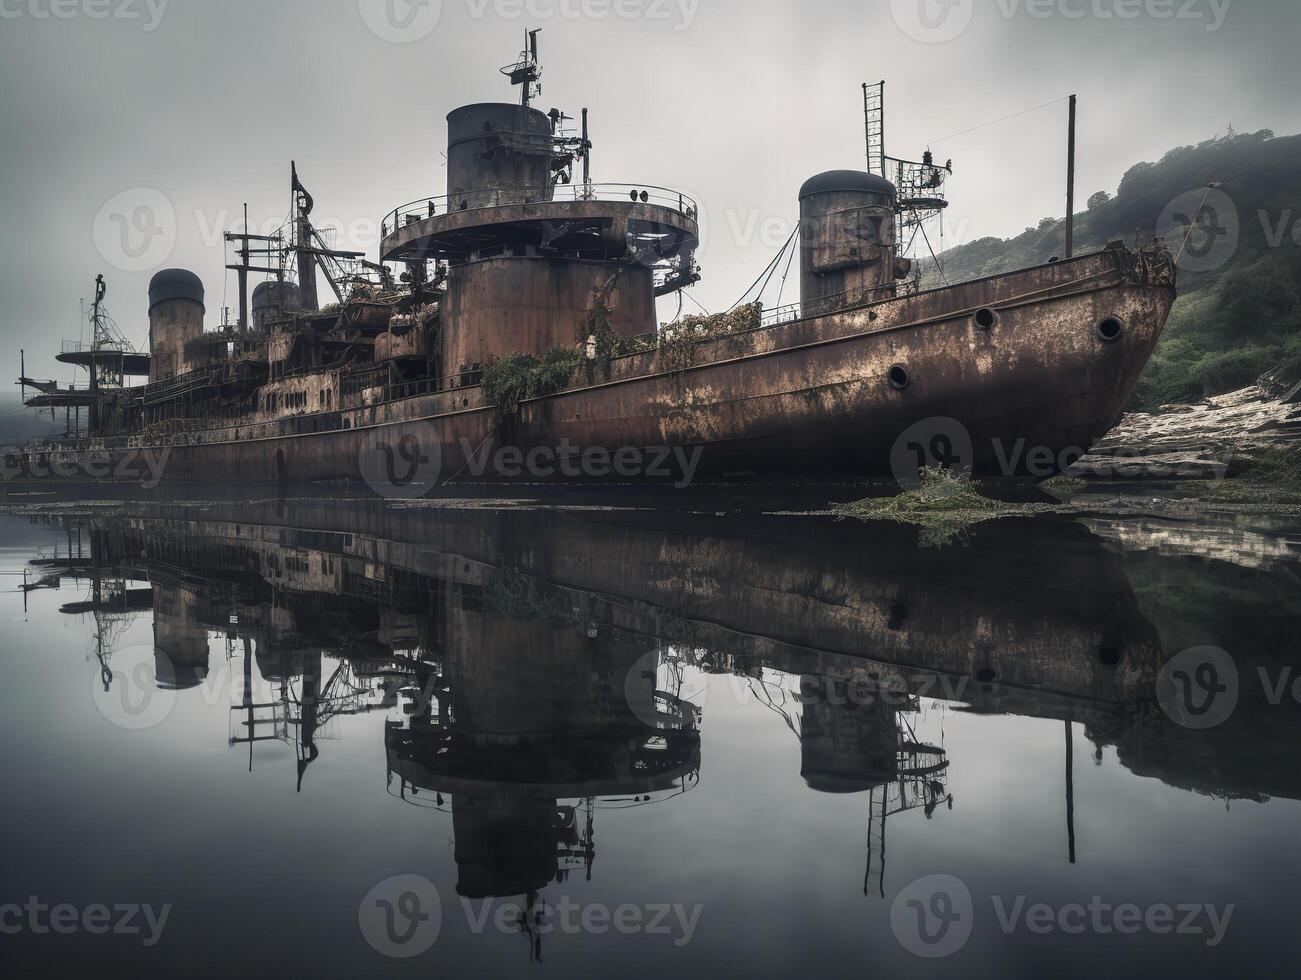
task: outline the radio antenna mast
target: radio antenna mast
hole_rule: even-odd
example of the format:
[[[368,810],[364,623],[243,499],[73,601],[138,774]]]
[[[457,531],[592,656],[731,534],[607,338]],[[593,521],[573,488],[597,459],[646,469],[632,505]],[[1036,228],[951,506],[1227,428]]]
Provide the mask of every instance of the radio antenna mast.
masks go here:
[[[508,76],[512,85],[522,85],[521,104],[525,109],[529,107],[534,97],[541,94],[541,87],[539,83],[541,72],[538,57],[538,43],[537,36],[542,29],[538,28],[527,32],[525,38],[525,45],[517,63],[501,68],[501,73]]]

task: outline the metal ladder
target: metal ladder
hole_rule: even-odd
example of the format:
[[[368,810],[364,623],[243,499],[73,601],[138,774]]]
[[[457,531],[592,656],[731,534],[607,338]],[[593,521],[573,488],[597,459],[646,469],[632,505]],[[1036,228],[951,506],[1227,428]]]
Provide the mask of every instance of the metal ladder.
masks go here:
[[[867,170],[884,178],[886,166],[884,147],[884,80],[872,85],[863,83]]]

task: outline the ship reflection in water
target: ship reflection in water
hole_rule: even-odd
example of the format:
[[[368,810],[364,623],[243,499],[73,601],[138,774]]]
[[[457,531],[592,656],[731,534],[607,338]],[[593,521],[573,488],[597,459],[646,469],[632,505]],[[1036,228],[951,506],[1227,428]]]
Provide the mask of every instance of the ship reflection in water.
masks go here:
[[[912,529],[812,518],[479,508],[457,509],[287,502],[55,511],[1,522],[9,631],[3,728],[14,774],[3,815],[3,900],[172,906],[162,939],[146,948],[135,935],[8,934],[0,958],[10,976],[93,965],[101,974],[138,965],[155,974],[358,975],[368,970],[512,974],[539,962],[574,975],[823,971],[830,975],[1035,972],[1210,973],[1265,967],[1289,938],[1301,780],[1301,713],[1290,683],[1300,602],[1294,536],[1254,534],[1252,550],[1224,545],[1235,529],[1178,530],[1099,524],[996,521],[948,548],[921,548]],[[1100,912],[1081,933],[1061,910],[1091,904],[1208,909],[1201,929],[1121,928]],[[920,946],[908,916],[936,898],[935,880],[962,933],[948,948]],[[1210,657],[1232,711],[1187,697]],[[1056,915],[1031,923],[1015,911],[1039,903]]]

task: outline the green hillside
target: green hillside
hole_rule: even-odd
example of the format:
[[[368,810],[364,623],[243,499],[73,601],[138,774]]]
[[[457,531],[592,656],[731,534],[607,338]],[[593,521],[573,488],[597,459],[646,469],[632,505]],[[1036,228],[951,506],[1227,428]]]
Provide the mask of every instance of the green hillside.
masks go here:
[[[1179,275],[1180,295],[1164,335],[1136,390],[1131,409],[1151,410],[1168,403],[1192,401],[1248,385],[1267,370],[1286,360],[1291,371],[1301,373],[1301,231],[1301,136],[1276,137],[1269,130],[1251,134],[1235,134],[1171,150],[1158,163],[1138,163],[1126,172],[1115,195],[1081,188],[1089,208],[1076,216],[1077,252],[1099,247],[1116,238],[1133,245],[1137,232],[1145,243],[1152,238],[1176,199],[1192,200],[1191,208],[1174,208],[1175,212],[1195,211],[1207,185],[1214,181],[1232,204],[1225,216],[1204,216],[1191,238]],[[940,256],[948,282],[957,282],[1044,262],[1064,251],[1064,220],[1048,218],[1011,240],[985,238],[949,250]],[[1208,228],[1222,239],[1208,258],[1197,260],[1207,243],[1206,232]],[[927,286],[941,283],[931,263],[922,265]],[[1159,229],[1174,239],[1178,231],[1168,221]],[[1235,249],[1228,234],[1236,228],[1238,239]]]

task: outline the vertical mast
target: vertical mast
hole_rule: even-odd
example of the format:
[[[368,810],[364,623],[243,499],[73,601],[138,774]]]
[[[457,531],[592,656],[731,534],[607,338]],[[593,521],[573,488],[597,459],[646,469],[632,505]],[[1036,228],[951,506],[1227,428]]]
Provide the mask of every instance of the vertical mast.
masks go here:
[[[1066,792],[1067,826],[1069,860],[1071,864],[1076,864],[1076,853],[1074,793],[1073,738],[1072,722],[1068,719],[1065,723],[1066,753]]]
[[[239,242],[239,247],[235,249],[235,254],[240,260],[238,264],[227,265],[226,269],[237,271],[239,298],[237,329],[242,335],[251,329],[248,282],[248,273],[255,272],[275,275],[278,282],[283,283],[284,277],[285,251],[282,247],[283,239],[280,233],[267,236],[253,234],[249,231],[247,207],[245,202],[244,209],[244,230],[240,232],[227,232],[224,236],[226,242]],[[252,266],[250,261],[253,254],[276,257],[275,265]],[[229,326],[229,307],[223,307],[223,326]],[[266,242],[267,246],[254,248],[250,245],[252,241]],[[283,301],[283,291],[278,296]]]
[[[319,309],[316,285],[315,266],[315,250],[312,246],[312,229],[309,217],[314,205],[313,198],[300,183],[296,170],[296,164],[291,161],[291,174],[295,219],[295,230],[300,297],[302,309],[306,311],[315,311]]]
[[[541,93],[541,87],[537,84],[541,73],[538,61],[538,45],[537,36],[540,32],[540,28],[526,32],[525,45],[518,62],[502,69],[502,73],[508,76],[512,85],[522,85],[521,106],[526,109],[530,107],[533,97]]]
[[[537,35],[541,29],[536,29],[526,33],[526,49],[525,59],[527,76],[522,88],[522,105],[527,109],[530,105],[534,86],[540,76],[538,69],[538,46]]]
[[[92,394],[99,391],[98,363],[97,354],[103,342],[103,325],[102,302],[107,289],[102,274],[98,274],[96,280],[95,297],[92,308],[92,346],[89,364],[89,389]],[[93,435],[98,432],[100,417],[98,400],[93,400],[88,407],[88,435]]]
[[[1076,132],[1076,116],[1077,96],[1073,94],[1069,100],[1067,190],[1067,207],[1065,237],[1065,256],[1068,260],[1073,257],[1074,247],[1074,211]]]
[[[583,183],[585,196],[589,196],[591,183],[590,174],[590,155],[591,143],[589,138],[588,119],[588,110],[585,106],[582,110],[582,126],[581,149],[583,160]]]
[[[95,298],[92,307],[92,349],[99,350],[106,340],[104,336],[101,308],[102,301],[106,292],[106,285],[103,279],[103,274],[98,274],[96,280]]]
[[[247,332],[249,325],[248,271],[249,261],[248,212],[246,201],[243,206],[244,214],[244,236],[242,240],[242,247],[239,252],[241,267],[237,272],[238,280],[240,311],[238,325],[240,334]]]

